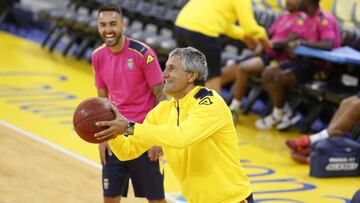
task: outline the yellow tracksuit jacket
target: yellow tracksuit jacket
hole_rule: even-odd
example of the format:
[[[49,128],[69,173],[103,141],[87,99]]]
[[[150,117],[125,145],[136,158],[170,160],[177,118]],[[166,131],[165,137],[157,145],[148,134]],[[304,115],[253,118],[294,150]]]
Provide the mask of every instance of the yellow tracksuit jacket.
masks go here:
[[[235,128],[233,124],[231,113],[223,99],[214,91],[209,90],[203,87],[197,86],[184,97],[178,101],[171,99],[160,103],[153,110],[149,112],[143,124],[135,124],[134,135],[126,137],[121,135],[109,141],[109,145],[116,156],[121,160],[130,160],[136,158],[153,146],[162,146],[165,157],[181,186],[182,193],[189,203],[235,203],[245,199],[251,194],[251,190],[249,186],[249,181],[240,162],[238,140]]]

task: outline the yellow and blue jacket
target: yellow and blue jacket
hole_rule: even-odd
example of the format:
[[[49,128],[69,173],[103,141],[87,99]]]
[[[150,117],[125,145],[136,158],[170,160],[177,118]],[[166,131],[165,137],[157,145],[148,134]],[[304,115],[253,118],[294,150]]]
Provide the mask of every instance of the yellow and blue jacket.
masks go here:
[[[203,87],[197,86],[192,90],[183,98],[179,100],[171,99],[167,101],[163,101],[148,113],[144,123],[135,125],[134,135],[126,137],[121,135],[109,141],[110,148],[120,160],[130,160],[136,158],[153,146],[162,146],[166,160],[180,184],[182,192],[187,201],[191,203],[228,203],[239,202],[247,198],[251,193],[248,179],[243,168],[240,164],[238,141],[237,134],[232,119],[231,113],[223,99],[216,92]]]

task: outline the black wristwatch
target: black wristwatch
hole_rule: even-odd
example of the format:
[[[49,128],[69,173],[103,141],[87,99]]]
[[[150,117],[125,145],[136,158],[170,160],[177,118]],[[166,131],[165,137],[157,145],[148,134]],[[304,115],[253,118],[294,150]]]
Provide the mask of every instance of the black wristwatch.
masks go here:
[[[126,129],[124,135],[126,136],[135,134],[134,133],[135,122],[131,121],[129,121],[129,122]]]

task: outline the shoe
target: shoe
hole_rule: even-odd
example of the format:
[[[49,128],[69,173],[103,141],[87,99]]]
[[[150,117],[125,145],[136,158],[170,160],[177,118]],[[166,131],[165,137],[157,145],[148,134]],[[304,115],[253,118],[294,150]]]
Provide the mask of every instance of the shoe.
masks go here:
[[[284,111],[284,116],[288,116],[290,118],[293,114],[293,112],[289,104],[287,103],[286,102],[283,109]]]
[[[305,155],[298,153],[294,151],[292,151],[291,156],[292,159],[296,162],[302,164],[310,164],[310,155]]]
[[[302,116],[298,114],[297,114],[291,117],[291,123],[292,125],[296,125],[302,118]]]
[[[292,150],[292,151],[305,156],[309,156],[311,152],[311,147],[309,146],[307,147],[299,148],[295,151],[296,150]]]
[[[291,119],[289,115],[284,115],[282,119],[280,121],[275,127],[276,129],[280,131],[284,131],[290,128],[292,125]]]
[[[256,127],[261,130],[268,130],[274,127],[281,122],[281,119],[278,120],[271,114],[263,118],[256,121],[255,124]]]
[[[301,120],[301,116],[299,115],[297,115],[291,116],[287,114],[285,115],[284,115],[280,122],[276,125],[276,129],[280,131],[285,131],[289,129],[289,128],[297,123]]]
[[[303,152],[308,150],[306,149],[310,149],[310,141],[309,137],[310,136],[304,135],[298,138],[290,139],[286,140],[286,145],[292,150],[296,152]]]

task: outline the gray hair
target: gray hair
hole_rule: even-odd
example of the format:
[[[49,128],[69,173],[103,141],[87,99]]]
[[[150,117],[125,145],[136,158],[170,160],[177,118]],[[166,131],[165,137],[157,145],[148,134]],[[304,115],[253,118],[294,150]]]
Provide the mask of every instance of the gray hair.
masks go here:
[[[169,54],[169,58],[172,57],[177,57],[182,60],[182,64],[185,71],[189,71],[196,72],[198,73],[198,77],[194,82],[195,85],[200,85],[204,86],[205,82],[207,78],[208,72],[207,64],[205,55],[203,53],[196,49],[192,47],[188,47],[184,48],[177,48],[170,52]]]

